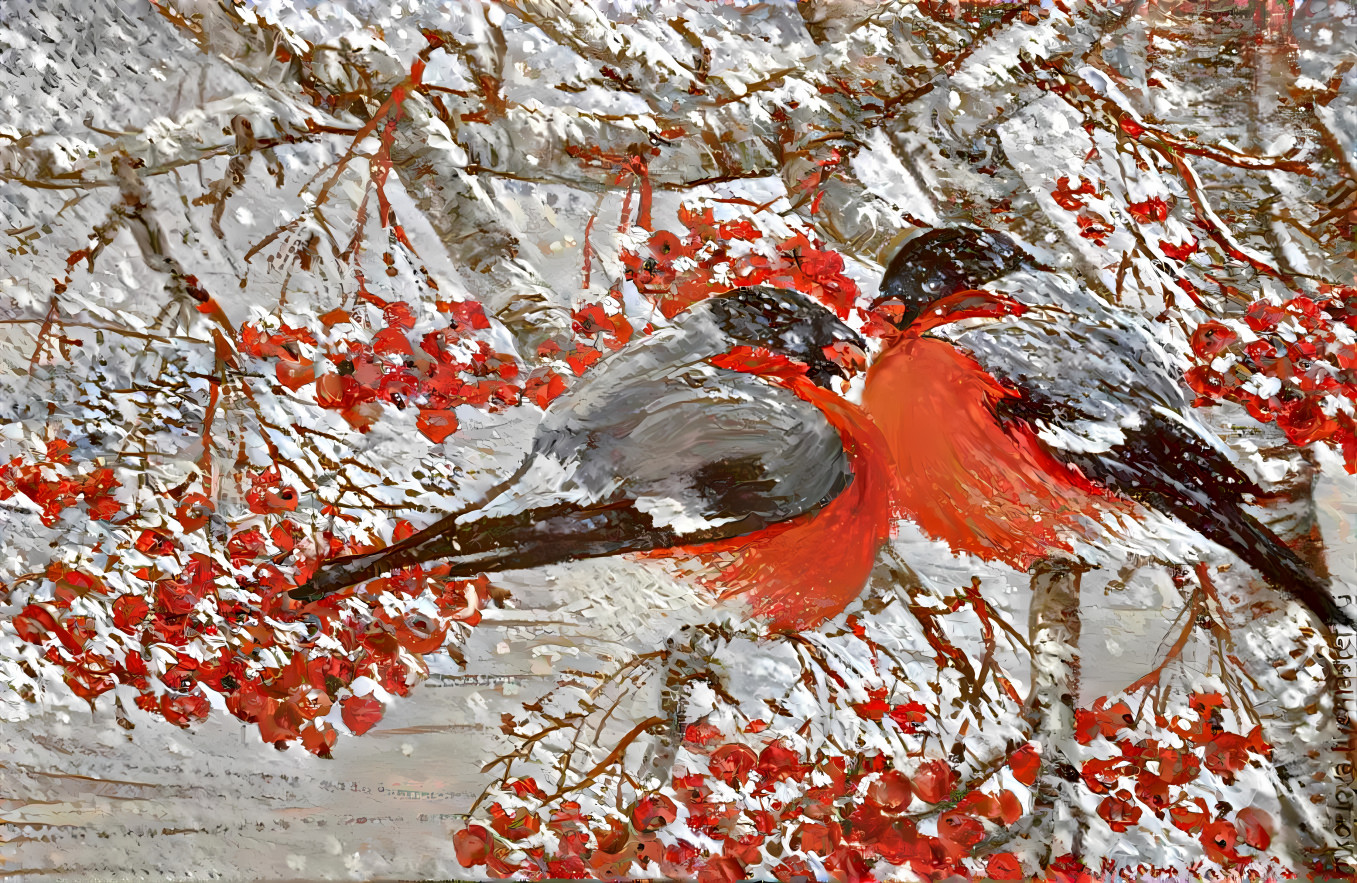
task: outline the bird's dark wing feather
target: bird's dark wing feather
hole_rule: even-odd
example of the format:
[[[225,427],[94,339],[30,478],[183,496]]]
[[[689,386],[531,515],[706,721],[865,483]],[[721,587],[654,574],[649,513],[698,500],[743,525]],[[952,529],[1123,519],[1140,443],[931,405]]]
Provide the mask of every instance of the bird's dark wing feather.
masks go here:
[[[1241,493],[1258,493],[1251,481],[1213,449],[1179,425],[1160,418],[1127,435],[1127,441],[1104,455],[1067,454],[1067,461],[1079,466],[1089,477],[1153,509],[1169,513],[1210,540],[1235,553],[1274,586],[1289,592],[1328,624],[1354,625],[1352,618],[1335,603],[1326,580],[1316,574],[1291,548],[1244,508]]]

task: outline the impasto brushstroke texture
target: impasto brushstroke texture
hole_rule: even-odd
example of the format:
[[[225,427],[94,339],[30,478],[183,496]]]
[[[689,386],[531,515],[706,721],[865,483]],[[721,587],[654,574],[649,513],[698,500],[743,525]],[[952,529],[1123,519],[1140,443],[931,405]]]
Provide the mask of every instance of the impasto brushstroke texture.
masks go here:
[[[1347,0],[1040,0],[396,0],[6,0],[0,12],[0,715],[0,859],[16,879],[227,879],[1100,880],[1351,879],[1357,859],[1353,670],[1357,637],[1357,7]]]

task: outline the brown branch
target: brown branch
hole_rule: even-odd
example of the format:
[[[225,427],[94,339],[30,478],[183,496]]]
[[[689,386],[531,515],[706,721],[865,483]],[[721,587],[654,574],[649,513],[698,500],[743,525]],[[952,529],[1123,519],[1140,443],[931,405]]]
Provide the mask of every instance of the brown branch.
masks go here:
[[[1123,692],[1130,694],[1159,684],[1163,671],[1170,663],[1179,658],[1197,624],[1197,618],[1204,605],[1203,592],[1199,589],[1194,591],[1187,606],[1179,616],[1185,615],[1186,619],[1178,637],[1165,655],[1164,659],[1149,672],[1127,687]]]
[[[627,733],[602,761],[597,764],[576,784],[562,788],[547,798],[544,803],[550,803],[572,792],[592,784],[611,766],[619,761],[629,746],[644,733],[655,727],[668,723],[666,718],[659,716],[652,716],[640,722]]]

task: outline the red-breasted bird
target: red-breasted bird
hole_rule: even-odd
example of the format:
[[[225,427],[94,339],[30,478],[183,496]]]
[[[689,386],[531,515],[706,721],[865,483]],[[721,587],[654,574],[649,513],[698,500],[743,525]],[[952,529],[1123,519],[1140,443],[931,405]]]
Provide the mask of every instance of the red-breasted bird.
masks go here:
[[[1068,275],[1044,267],[1007,235],[984,229],[933,229],[910,240],[888,265],[874,310],[898,330],[867,375],[862,405],[882,429],[898,469],[898,505],[924,532],[958,550],[1027,570],[1040,560],[1076,559],[1076,545],[1123,542],[1167,562],[1193,557],[1201,535],[1238,556],[1277,589],[1296,598],[1328,625],[1354,623],[1335,603],[1325,582],[1244,506],[1260,490],[1232,461],[1226,446],[1195,416],[1172,359],[1143,318],[1110,307]]]
[[[865,415],[830,389],[830,380],[845,373],[838,362],[861,357],[862,338],[828,310],[799,292],[747,287],[703,301],[677,316],[674,323],[604,359],[546,410],[522,467],[474,507],[448,516],[381,551],[327,561],[293,596],[310,601],[400,568],[444,559],[452,577],[541,566],[566,560],[634,553],[696,556],[705,562],[709,579],[733,593],[747,593],[756,614],[770,617],[777,628],[804,628],[838,612],[859,593],[892,526],[892,472],[879,431]]]

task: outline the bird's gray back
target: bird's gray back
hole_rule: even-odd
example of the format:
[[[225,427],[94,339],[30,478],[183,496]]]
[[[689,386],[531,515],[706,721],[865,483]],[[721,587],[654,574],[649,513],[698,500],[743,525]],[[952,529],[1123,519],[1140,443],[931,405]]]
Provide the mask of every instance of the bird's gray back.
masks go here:
[[[1190,421],[1189,401],[1181,380],[1181,369],[1142,318],[1110,307],[1071,278],[1059,273],[1022,269],[984,286],[988,290],[1002,292],[1030,309],[1022,315],[985,323],[978,327],[946,326],[935,332],[971,352],[987,371],[1038,399],[1059,404],[1061,421],[1058,431],[1073,434],[1065,442],[1094,451],[1114,440],[1120,430],[1136,428],[1150,413],[1172,413]]]

